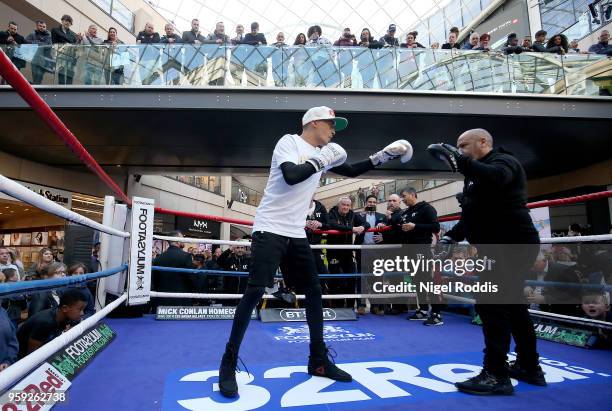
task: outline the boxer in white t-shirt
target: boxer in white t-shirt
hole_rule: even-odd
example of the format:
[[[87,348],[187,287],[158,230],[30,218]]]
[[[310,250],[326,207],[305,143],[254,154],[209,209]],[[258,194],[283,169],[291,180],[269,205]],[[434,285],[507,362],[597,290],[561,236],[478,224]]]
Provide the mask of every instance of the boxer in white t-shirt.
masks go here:
[[[349,122],[344,118],[335,116],[334,111],[327,106],[309,108],[302,119],[303,130],[301,135],[285,135],[278,142],[273,152],[269,179],[262,199],[256,213],[252,234],[251,261],[248,285],[235,313],[231,334],[219,369],[219,389],[225,397],[235,397],[239,393],[235,376],[239,348],[250,320],[251,314],[264,293],[265,287],[271,287],[278,268],[280,267],[286,284],[305,294],[305,306],[310,335],[310,353],[308,365],[309,374],[348,382],[352,380],[350,375],[336,366],[328,357],[328,351],[323,339],[323,318],[321,289],[315,263],[305,231],[305,224],[311,201],[323,173],[329,171],[348,177],[355,177],[398,157],[403,162],[409,161],[412,156],[412,147],[406,140],[398,140],[363,161],[345,165],[347,154],[341,146],[331,142],[336,132],[346,128]]]

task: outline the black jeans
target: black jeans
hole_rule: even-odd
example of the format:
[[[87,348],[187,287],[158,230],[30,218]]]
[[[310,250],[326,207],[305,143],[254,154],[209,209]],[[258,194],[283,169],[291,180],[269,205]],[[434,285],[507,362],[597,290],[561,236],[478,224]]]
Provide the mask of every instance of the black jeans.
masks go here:
[[[495,375],[507,376],[505,365],[510,348],[511,336],[513,337],[516,345],[517,360],[523,368],[530,369],[537,367],[539,360],[536,345],[536,337],[533,324],[529,313],[527,305],[519,304],[508,305],[476,304],[476,310],[482,321],[483,332],[485,344],[483,364],[484,368]]]
[[[240,346],[249,323],[252,312],[259,302],[264,292],[264,287],[271,287],[274,281],[274,277],[279,267],[281,268],[286,285],[305,294],[305,308],[311,343],[323,343],[323,313],[320,282],[316,272],[315,261],[309,244],[306,238],[294,238],[286,237],[272,233],[257,231],[252,234],[251,262],[248,285],[243,297],[237,307],[232,326],[230,341],[236,348]]]
[[[508,375],[505,365],[510,347],[511,336],[515,340],[517,356],[517,360],[523,368],[530,369],[537,367],[539,360],[536,345],[536,337],[533,324],[523,295],[524,279],[531,268],[539,251],[539,244],[478,245],[479,255],[491,257],[495,262],[493,270],[483,272],[480,276],[480,281],[489,281],[499,286],[500,295],[490,294],[477,295],[476,311],[480,315],[485,345],[483,365],[485,369],[495,375],[502,376]]]

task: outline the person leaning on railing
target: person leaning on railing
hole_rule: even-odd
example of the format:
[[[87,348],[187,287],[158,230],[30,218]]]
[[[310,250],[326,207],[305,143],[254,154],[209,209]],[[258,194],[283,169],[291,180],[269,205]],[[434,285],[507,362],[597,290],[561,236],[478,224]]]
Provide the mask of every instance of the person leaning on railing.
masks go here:
[[[124,76],[124,66],[114,64],[113,58],[115,57],[119,60],[120,55],[115,53],[114,50],[110,50],[108,54],[107,53],[108,58],[107,67],[105,73],[106,84],[113,85],[119,85],[123,84]],[[117,36],[117,29],[111,26],[108,30],[108,34],[107,39],[102,43],[112,46],[113,48],[121,43]]]
[[[247,44],[256,46],[259,45],[267,45],[266,39],[263,33],[259,33],[259,25],[256,21],[251,24],[251,31],[245,35],[243,39],[242,44]]]
[[[344,47],[357,46],[357,42],[355,37],[351,32],[350,28],[346,27],[348,28],[344,28],[342,36],[337,40],[335,41],[333,45],[335,46]]]
[[[160,43],[160,38],[159,33],[155,32],[154,27],[152,23],[147,22],[145,25],[144,30],[139,32],[137,36],[136,43],[139,44],[155,44]]]
[[[51,29],[52,44],[62,45],[57,47],[57,52],[56,67],[58,75],[58,84],[63,85],[68,84],[72,84],[74,75],[74,67],[76,63],[76,48],[69,46],[79,43],[82,39],[81,35],[76,33],[70,29],[73,23],[73,18],[69,15],[62,15],[60,26]]]
[[[480,36],[477,32],[472,32],[470,35],[469,40],[460,48],[463,50],[472,50],[477,48],[479,44],[479,40]]]
[[[174,33],[174,28],[172,24],[168,23],[167,23],[164,28],[165,32],[165,35],[160,38],[160,43],[165,44],[174,44],[183,43],[182,39],[178,34]]]
[[[535,40],[532,45],[532,48],[534,52],[540,52],[542,53],[547,52],[547,47],[545,43],[545,41],[547,33],[545,30],[540,30],[536,32],[534,36]]]
[[[411,32],[406,35],[406,43],[399,44],[401,48],[424,48],[424,46],[416,41],[416,38],[415,33],[417,32]]]
[[[547,42],[546,49],[547,53],[553,53],[563,55],[567,54],[569,48],[568,41],[566,36],[562,34],[556,34]]]
[[[382,48],[383,44],[373,38],[369,29],[370,28],[363,28],[360,36],[360,40],[358,44],[358,46],[363,47],[374,49]]]
[[[182,35],[182,39],[183,43],[190,44],[201,44],[205,42],[205,37],[200,33],[199,26],[199,19],[192,19],[191,26],[192,27],[190,31],[184,31]]]
[[[612,45],[609,44],[609,30],[602,30],[599,37],[599,42],[590,46],[588,50],[590,53],[601,54],[612,56]]]
[[[524,50],[522,46],[518,45],[518,39],[516,34],[514,33],[510,33],[507,37],[506,45],[502,49],[502,50],[506,55],[515,54],[519,54],[523,52]]]
[[[228,35],[225,34],[224,29],[224,22],[217,22],[215,30],[207,36],[204,42],[206,44],[210,44],[227,45],[232,43]]]
[[[36,20],[36,29],[25,38],[27,42],[38,46],[31,64],[33,84],[41,84],[45,73],[48,72],[53,73],[55,64],[51,55],[51,43],[52,45],[51,33],[47,30],[45,21],[40,20]]]

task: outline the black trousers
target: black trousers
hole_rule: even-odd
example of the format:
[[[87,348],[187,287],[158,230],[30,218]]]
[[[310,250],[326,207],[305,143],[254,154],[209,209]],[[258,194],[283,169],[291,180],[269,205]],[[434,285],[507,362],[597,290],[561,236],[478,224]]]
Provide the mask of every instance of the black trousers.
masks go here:
[[[523,368],[532,369],[538,366],[539,358],[534,327],[528,311],[528,305],[524,303],[523,289],[526,276],[532,266],[539,251],[539,244],[510,244],[505,246],[496,245],[492,246],[477,246],[480,256],[487,256],[494,259],[495,263],[492,270],[481,273],[479,281],[489,281],[499,287],[499,295],[489,294],[477,296],[476,310],[482,321],[482,327],[485,345],[483,365],[485,369],[495,375],[503,376],[508,375],[505,366],[512,336],[515,340],[517,356],[517,360]]]
[[[538,366],[539,358],[536,346],[536,337],[532,320],[528,311],[528,305],[518,304],[503,305],[483,304],[476,304],[476,310],[482,321],[483,332],[485,344],[483,365],[485,369],[496,375],[506,376],[507,372],[505,366],[512,336],[516,344],[517,360],[523,368],[532,369]]]
[[[286,286],[293,288],[299,293],[305,293],[304,302],[311,344],[323,344],[323,313],[320,282],[316,272],[316,266],[310,246],[306,238],[291,238],[268,232],[257,231],[252,234],[251,261],[248,283],[243,297],[237,307],[232,326],[230,341],[236,348],[240,347],[250,320],[252,312],[259,302],[264,292],[264,287],[273,287],[275,274],[280,266]]]

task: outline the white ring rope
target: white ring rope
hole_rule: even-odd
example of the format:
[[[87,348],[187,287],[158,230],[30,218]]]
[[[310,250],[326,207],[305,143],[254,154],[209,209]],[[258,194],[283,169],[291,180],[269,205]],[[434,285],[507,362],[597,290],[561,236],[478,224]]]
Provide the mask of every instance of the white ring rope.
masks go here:
[[[163,292],[151,291],[150,293],[151,297],[178,298],[209,299],[240,299],[244,294],[239,294],[191,293],[183,293]],[[321,299],[331,299],[372,298],[380,298],[381,294],[324,294]],[[412,297],[416,296],[416,293],[404,293],[402,294],[396,294],[388,298],[403,297]],[[270,294],[264,294],[261,299],[275,299],[277,298]],[[300,300],[305,299],[305,295],[299,294],[295,297]]]
[[[153,238],[157,240],[163,240],[171,242],[176,242],[200,244],[225,245],[251,247],[251,242],[246,240],[238,241],[207,239],[184,237],[174,237],[154,235]],[[311,246],[312,249],[344,249],[348,250],[387,249],[394,249],[401,248],[403,244],[384,244],[362,245],[340,244],[316,244]],[[540,241],[542,244],[557,243],[575,243],[601,241],[612,241],[612,234],[606,234],[604,235],[578,236],[572,237],[563,237],[541,238]]]
[[[578,243],[583,242],[604,241],[608,241],[612,240],[612,234],[605,234],[603,235],[576,236],[561,237],[543,238],[539,241],[546,244],[551,243]]]
[[[233,246],[239,246],[250,247],[252,242],[246,240],[240,241],[221,240],[184,237],[174,237],[153,235],[153,238],[157,240],[163,240],[171,242],[193,243],[200,244],[228,245]],[[319,244],[315,245],[311,245],[311,249],[351,249],[355,250],[374,249],[392,249],[401,248],[402,244],[390,244],[370,245],[332,244]]]
[[[0,373],[0,393],[10,387],[36,367],[43,362],[54,353],[70,343],[94,325],[119,305],[127,299],[127,293],[124,294],[101,310],[71,328],[66,332],[40,347],[35,351],[11,365],[11,366]]]
[[[106,226],[72,211],[32,191],[18,183],[0,174],[0,191],[19,200],[52,214],[81,225],[86,226],[107,234],[123,237],[129,237],[130,233]]]

